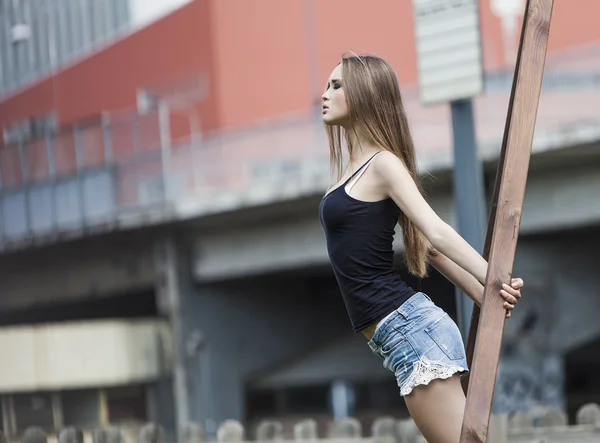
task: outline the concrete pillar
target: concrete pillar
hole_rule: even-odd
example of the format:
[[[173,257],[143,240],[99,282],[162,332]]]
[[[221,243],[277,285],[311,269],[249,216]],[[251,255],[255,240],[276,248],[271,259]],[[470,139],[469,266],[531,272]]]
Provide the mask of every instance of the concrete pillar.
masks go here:
[[[191,419],[190,414],[189,371],[185,343],[185,320],[183,316],[188,304],[188,300],[192,299],[193,284],[190,272],[190,262],[179,238],[175,234],[171,233],[155,243],[156,284],[156,296],[160,313],[169,319],[173,341],[172,345],[173,359],[172,376],[170,377],[172,398],[174,405],[174,434],[178,440],[181,440],[181,433]],[[163,383],[159,383],[151,390],[157,402],[167,400],[169,395],[167,386]],[[156,408],[158,416],[162,408],[159,404]],[[162,417],[166,420],[170,417]]]
[[[156,246],[157,298],[160,312],[169,318],[173,339],[173,354],[174,360],[171,390],[174,406],[175,435],[181,440],[181,432],[190,421],[200,424],[205,430],[207,436],[214,436],[220,423],[228,418],[239,419],[243,417],[244,394],[238,361],[241,357],[235,351],[235,345],[230,339],[245,331],[235,328],[239,325],[229,311],[237,308],[222,294],[206,294],[196,288],[192,273],[191,250],[188,246],[191,242],[175,232],[158,241]],[[157,400],[167,397],[166,386],[157,385],[152,389]],[[171,418],[163,414],[163,421]],[[220,302],[221,298],[226,299],[224,304]]]

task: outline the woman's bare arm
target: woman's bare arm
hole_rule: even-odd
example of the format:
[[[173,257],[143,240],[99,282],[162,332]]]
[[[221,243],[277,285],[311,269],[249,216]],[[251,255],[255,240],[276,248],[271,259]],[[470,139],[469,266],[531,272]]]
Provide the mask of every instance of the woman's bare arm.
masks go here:
[[[376,170],[376,174],[381,179],[382,192],[392,198],[401,210],[424,234],[435,248],[473,276],[481,284],[485,283],[488,265],[486,260],[465,240],[450,226],[441,219],[429,205],[420,193],[408,171],[399,158],[390,152],[383,152],[375,158],[372,165]]]
[[[480,308],[483,301],[484,287],[470,274],[448,258],[432,247],[428,252],[428,262],[433,266],[446,278],[474,301]],[[504,306],[507,309],[506,318],[510,318],[511,314],[510,311],[514,309],[517,302],[521,297],[520,289],[524,286],[521,278],[511,278],[511,285],[503,284],[503,288],[499,294],[505,299]]]
[[[432,248],[428,252],[428,262],[441,274],[457,287],[470,298],[480,307],[483,299],[483,293],[484,287],[470,274],[447,257],[436,250]]]

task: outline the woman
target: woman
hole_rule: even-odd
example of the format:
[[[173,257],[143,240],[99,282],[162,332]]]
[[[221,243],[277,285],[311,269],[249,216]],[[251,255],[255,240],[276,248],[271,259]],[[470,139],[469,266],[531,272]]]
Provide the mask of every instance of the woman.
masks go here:
[[[339,180],[324,196],[320,206],[320,217],[326,236],[330,260],[354,330],[366,336],[372,351],[382,357],[384,366],[394,373],[410,413],[429,443],[459,441],[465,403],[459,376],[467,372],[466,356],[460,332],[453,320],[426,295],[409,287],[393,269],[393,240],[395,224],[399,221],[402,228],[406,262],[409,272],[419,277],[426,277],[428,262],[477,303],[481,302],[488,263],[461,237],[432,210],[423,197],[415,164],[415,153],[395,72],[387,62],[377,57],[352,55],[344,58],[331,74],[322,98],[323,106],[322,116],[330,140],[331,164]],[[522,279],[512,279],[510,286],[505,284],[501,292],[508,317],[521,295]],[[342,142],[348,150],[349,160],[346,170],[342,174]]]

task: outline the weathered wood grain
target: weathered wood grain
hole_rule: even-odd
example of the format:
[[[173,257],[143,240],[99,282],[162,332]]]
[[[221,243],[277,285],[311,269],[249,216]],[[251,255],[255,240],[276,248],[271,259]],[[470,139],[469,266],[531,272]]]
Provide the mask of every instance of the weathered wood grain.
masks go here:
[[[516,81],[513,79],[504,133],[498,163],[496,176],[489,216],[487,232],[482,255],[488,261],[497,210],[499,190],[504,169],[507,137],[512,120],[511,118],[514,100],[516,85]],[[474,304],[466,350],[467,356],[468,367],[472,367],[473,356],[475,345],[475,341],[477,334],[480,315],[480,307]],[[523,40],[525,34],[522,29],[520,37],[519,49],[517,55],[515,70],[515,77],[520,68]],[[468,385],[470,378],[470,373],[461,378],[462,387],[466,395],[468,391]],[[525,27],[525,19],[522,26]]]
[[[527,0],[526,8],[501,153],[484,255],[489,255],[489,265],[485,285],[482,309],[474,311],[472,327],[469,336],[472,359],[470,376],[468,380],[467,400],[460,441],[462,443],[486,442],[505,318],[504,300],[499,294],[503,283],[510,283],[518,236],[542,81],[553,5],[553,0]],[[474,345],[470,342],[474,336]]]

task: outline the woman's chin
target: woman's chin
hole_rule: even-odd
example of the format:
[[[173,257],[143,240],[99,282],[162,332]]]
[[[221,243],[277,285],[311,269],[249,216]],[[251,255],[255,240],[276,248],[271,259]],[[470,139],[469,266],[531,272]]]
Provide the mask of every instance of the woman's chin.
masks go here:
[[[322,117],[322,120],[325,125],[329,126],[340,125],[340,123],[339,119],[331,118],[333,117],[326,115],[328,114],[324,114]]]

